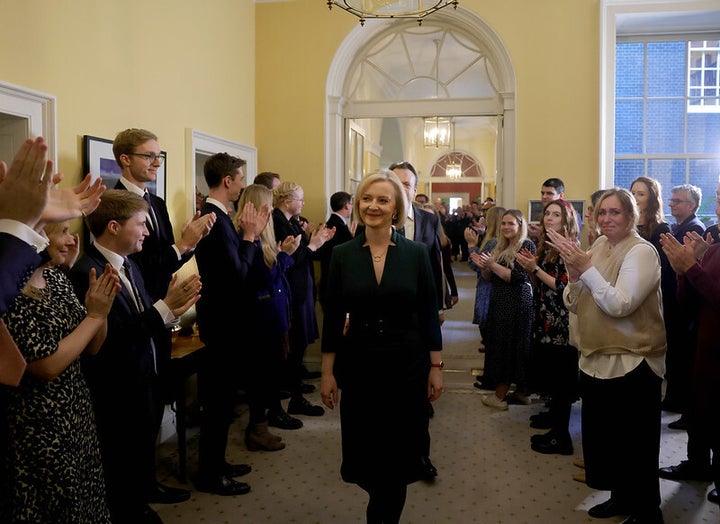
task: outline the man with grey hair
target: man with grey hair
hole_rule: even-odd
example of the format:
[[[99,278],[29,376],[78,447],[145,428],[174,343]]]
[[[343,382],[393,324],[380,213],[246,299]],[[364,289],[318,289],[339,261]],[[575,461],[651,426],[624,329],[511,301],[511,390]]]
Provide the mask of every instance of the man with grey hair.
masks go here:
[[[668,428],[682,430],[687,429],[685,414],[689,406],[691,386],[690,382],[695,341],[694,326],[696,322],[695,314],[680,306],[675,296],[666,297],[664,315],[666,322],[667,345],[666,364],[666,376],[667,386],[662,409],[682,414],[680,419],[670,423]],[[686,234],[693,232],[703,235],[705,227],[695,214],[702,200],[702,192],[699,187],[689,184],[684,184],[673,187],[669,205],[676,223],[671,226],[673,236],[682,244]]]

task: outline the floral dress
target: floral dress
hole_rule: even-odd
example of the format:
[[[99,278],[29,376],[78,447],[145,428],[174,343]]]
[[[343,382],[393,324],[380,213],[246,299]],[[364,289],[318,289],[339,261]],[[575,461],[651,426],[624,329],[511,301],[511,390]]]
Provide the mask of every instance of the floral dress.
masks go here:
[[[101,523],[110,521],[106,501],[102,465],[91,398],[78,359],[53,380],[45,381],[26,371],[18,388],[6,387],[0,389],[0,517],[0,522],[67,523]],[[3,317],[8,329],[28,363],[50,356],[57,350],[59,341],[71,333],[85,317],[86,311],[77,298],[69,281],[59,269],[49,268],[42,271],[47,284],[38,297],[19,295]]]

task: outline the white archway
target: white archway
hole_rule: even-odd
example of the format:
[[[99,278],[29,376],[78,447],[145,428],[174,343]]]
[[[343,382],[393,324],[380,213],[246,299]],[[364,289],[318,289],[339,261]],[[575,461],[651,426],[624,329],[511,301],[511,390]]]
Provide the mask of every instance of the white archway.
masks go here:
[[[498,130],[497,147],[497,201],[514,205],[516,190],[516,117],[515,113],[516,79],[509,53],[494,29],[475,13],[462,7],[433,14],[433,18],[474,36],[478,44],[484,48],[497,74],[496,85],[499,100],[487,105],[474,100],[445,99],[432,102],[437,114],[468,115],[501,115],[502,124]],[[327,195],[343,189],[344,171],[343,143],[345,118],[357,116],[348,114],[348,101],[343,98],[343,87],[354,60],[364,47],[387,29],[394,21],[368,20],[364,27],[356,26],[340,45],[330,66],[326,85],[325,152],[325,183]],[[390,104],[379,101],[373,105],[374,116],[404,116],[397,103]]]

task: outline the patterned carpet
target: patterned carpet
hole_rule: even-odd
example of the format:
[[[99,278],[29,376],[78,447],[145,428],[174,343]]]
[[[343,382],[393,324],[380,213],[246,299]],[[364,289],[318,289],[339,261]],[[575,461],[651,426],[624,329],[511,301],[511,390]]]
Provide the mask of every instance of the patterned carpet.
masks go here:
[[[482,392],[472,387],[471,369],[482,366],[482,356],[477,352],[479,337],[476,326],[470,324],[475,278],[465,264],[455,263],[456,277],[461,288],[459,305],[449,312],[443,328],[446,392],[435,405],[435,416],[431,421],[432,459],[440,473],[435,483],[417,483],[410,486],[402,522],[409,524],[445,522],[460,523],[574,523],[601,522],[587,516],[586,509],[608,498],[607,492],[597,492],[571,479],[580,470],[571,463],[581,456],[579,402],[573,407],[571,430],[575,447],[575,456],[543,455],[530,450],[530,436],[538,431],[529,427],[528,416],[543,410],[542,400],[535,398],[530,406],[510,406],[509,411],[499,412],[480,404]],[[332,412],[318,418],[302,417],[306,425],[298,431],[275,430],[287,443],[286,449],[275,453],[247,451],[243,439],[247,416],[244,404],[239,404],[240,417],[232,426],[227,460],[252,464],[253,471],[241,480],[249,483],[253,490],[247,495],[227,498],[194,491],[190,500],[178,505],[154,506],[165,523],[256,523],[345,524],[365,522],[366,494],[356,486],[345,484],[339,477],[340,451],[339,413]],[[693,482],[674,482],[662,480],[661,485],[665,523],[720,523],[720,508],[705,499],[709,484]],[[668,412],[664,415],[660,465],[673,465],[685,458],[686,433],[667,429],[667,423],[678,417]],[[170,438],[159,446],[159,478],[170,485],[192,489],[192,483],[181,484],[176,480],[177,462],[176,440]],[[191,427],[189,433],[187,471],[191,478],[197,467],[197,427]],[[319,361],[318,346],[308,349],[307,365],[317,370]],[[315,403],[320,403],[319,396],[316,391],[307,397]],[[622,522],[621,517],[603,522]]]

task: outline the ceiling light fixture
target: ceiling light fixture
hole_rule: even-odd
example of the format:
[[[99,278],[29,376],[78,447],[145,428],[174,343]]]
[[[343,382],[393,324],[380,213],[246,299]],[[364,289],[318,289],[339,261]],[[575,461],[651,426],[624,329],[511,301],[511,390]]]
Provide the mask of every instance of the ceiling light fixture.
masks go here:
[[[445,7],[452,6],[457,10],[458,0],[327,0],[328,9],[332,10],[333,4],[359,18],[360,23],[362,27],[367,19],[394,19],[398,18],[409,19],[415,19],[421,26],[425,17]]]
[[[451,125],[451,118],[436,116],[434,117],[427,117],[423,118],[424,128],[423,134],[425,147],[433,147],[437,148],[442,147],[449,147],[452,132]]]
[[[461,164],[457,162],[458,156],[459,156],[455,150],[455,126],[453,121],[452,126],[452,151],[447,156],[449,162],[446,166],[445,171],[447,178],[458,180],[462,177],[462,168]]]

